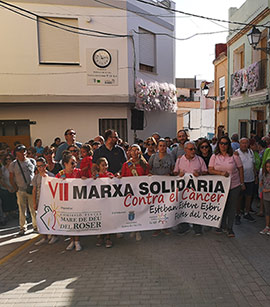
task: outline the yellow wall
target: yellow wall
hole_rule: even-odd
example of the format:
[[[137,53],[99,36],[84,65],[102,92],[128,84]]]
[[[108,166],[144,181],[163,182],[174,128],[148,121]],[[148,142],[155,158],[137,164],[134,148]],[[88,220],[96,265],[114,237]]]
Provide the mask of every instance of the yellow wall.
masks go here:
[[[228,83],[227,72],[228,68],[227,67],[228,63],[227,60],[227,56],[224,55],[219,58],[221,59],[217,59],[214,61],[215,69],[215,96],[219,96],[219,78],[225,76],[225,98],[224,100],[220,102],[216,101],[216,117],[215,115],[216,120],[215,129],[215,134],[218,135],[218,126],[223,125],[224,127],[225,132],[227,132],[227,93]],[[219,105],[219,112],[217,111],[218,107],[218,103]]]

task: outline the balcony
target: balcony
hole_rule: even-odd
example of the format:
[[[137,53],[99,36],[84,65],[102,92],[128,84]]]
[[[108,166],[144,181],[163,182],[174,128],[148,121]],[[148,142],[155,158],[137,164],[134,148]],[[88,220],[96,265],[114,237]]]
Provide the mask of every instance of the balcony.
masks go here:
[[[265,88],[266,88],[267,72],[267,59],[263,59],[262,61],[256,62],[252,64],[246,68],[240,70],[231,75],[231,96],[236,97],[246,92],[249,94]]]

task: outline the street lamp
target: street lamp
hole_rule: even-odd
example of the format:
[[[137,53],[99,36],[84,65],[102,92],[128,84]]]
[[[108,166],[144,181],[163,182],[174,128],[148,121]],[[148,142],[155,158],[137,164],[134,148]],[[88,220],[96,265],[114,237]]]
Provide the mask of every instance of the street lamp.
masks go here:
[[[247,35],[249,43],[253,48],[255,50],[261,50],[268,54],[270,54],[270,48],[267,46],[266,48],[258,47],[257,46],[261,39],[261,31],[254,26],[253,27],[252,29]],[[269,42],[268,40],[267,45]]]
[[[205,97],[208,98],[212,99],[213,100],[217,101],[217,97],[215,96],[208,96],[209,90],[209,88],[207,84],[205,83],[204,87],[202,88],[202,92]]]

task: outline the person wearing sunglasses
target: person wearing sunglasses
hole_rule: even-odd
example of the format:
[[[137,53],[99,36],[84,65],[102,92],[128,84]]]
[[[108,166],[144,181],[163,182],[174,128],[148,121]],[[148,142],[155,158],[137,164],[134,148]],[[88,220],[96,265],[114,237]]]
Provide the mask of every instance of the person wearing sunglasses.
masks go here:
[[[230,177],[231,182],[230,189],[225,206],[221,223],[221,227],[216,230],[217,233],[221,233],[226,230],[228,237],[235,237],[233,229],[233,225],[236,211],[236,207],[239,199],[240,191],[245,189],[244,180],[244,176],[243,165],[238,155],[233,154],[233,151],[229,137],[223,136],[217,141],[217,147],[209,162],[209,173],[213,175],[217,175],[221,176]]]
[[[204,138],[199,141],[197,147],[197,154],[201,157],[202,157],[207,167],[208,167],[210,159],[212,155],[212,148],[209,140]]]
[[[76,134],[75,130],[70,128],[71,129],[67,129],[64,134],[66,142],[62,143],[57,149],[55,159],[58,163],[62,158],[62,154],[64,150],[67,150],[70,145],[75,145],[81,149],[82,143],[76,141]]]
[[[75,156],[74,156],[69,152],[64,152],[62,162],[64,166],[64,169],[59,172],[59,173],[54,177],[63,179],[70,178],[83,178],[80,169],[76,168],[77,163],[76,160]],[[75,237],[71,237],[71,241],[67,247],[66,248],[67,251],[70,251],[74,249],[78,252],[82,250],[82,247],[80,243],[79,236],[73,236]]]
[[[150,158],[154,153],[155,155],[157,144],[156,139],[152,137],[148,137],[145,142],[146,146],[146,150],[144,154],[143,155],[143,156],[146,160],[148,162]]]
[[[185,154],[181,156],[179,156],[177,160],[175,165],[174,172],[175,175],[179,175],[181,177],[185,175],[185,173],[190,173],[197,177],[201,175],[205,175],[208,173],[206,165],[204,161],[200,156],[196,155],[196,148],[195,143],[191,141],[187,141],[184,145],[184,150]],[[188,233],[190,231],[190,227],[188,223],[181,223],[179,226],[179,230],[178,234],[181,235]],[[202,227],[201,225],[193,224],[193,228],[195,232],[196,235],[201,235],[202,233]]]
[[[69,147],[68,145],[67,151],[69,151],[76,159],[77,166],[76,164],[76,166],[77,168],[81,168],[80,165],[81,164],[80,149],[78,146],[74,145],[70,145]]]

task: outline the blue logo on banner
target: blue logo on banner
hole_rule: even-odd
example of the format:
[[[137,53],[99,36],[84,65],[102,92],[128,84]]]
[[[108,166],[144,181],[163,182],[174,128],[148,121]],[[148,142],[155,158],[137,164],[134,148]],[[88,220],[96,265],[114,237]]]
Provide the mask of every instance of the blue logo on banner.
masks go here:
[[[131,221],[135,219],[135,212],[134,211],[130,211],[128,215],[128,219]]]

